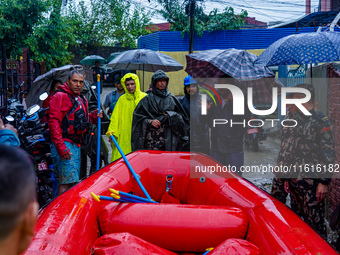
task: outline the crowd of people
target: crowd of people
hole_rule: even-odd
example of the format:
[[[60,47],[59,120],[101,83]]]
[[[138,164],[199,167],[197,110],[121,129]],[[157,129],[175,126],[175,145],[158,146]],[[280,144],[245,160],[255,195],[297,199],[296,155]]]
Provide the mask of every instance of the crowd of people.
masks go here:
[[[223,125],[212,126],[212,119],[232,119],[237,123],[248,121],[250,114],[246,109],[244,115],[233,115],[233,94],[227,89],[218,89],[222,104],[213,104],[209,99],[207,107],[207,115],[201,115],[202,96],[199,92],[198,84],[192,77],[187,76],[184,81],[184,96],[178,99],[168,91],[169,79],[165,72],[158,70],[153,74],[150,89],[148,94],[141,91],[138,76],[129,72],[122,77],[115,77],[116,91],[108,94],[104,104],[111,114],[110,123],[107,134],[111,141],[111,134],[117,140],[124,154],[141,149],[171,151],[191,150],[204,153],[211,156],[224,165],[230,165],[236,168],[236,174],[242,176],[240,169],[244,162],[243,141],[244,129],[238,125]],[[314,108],[315,94],[313,85],[303,84],[298,86],[307,90],[312,94],[311,100],[303,105],[313,114],[309,117],[304,115],[294,104],[290,106],[286,118],[294,119],[301,123],[294,129],[283,126],[281,149],[277,162],[278,165],[300,164],[319,164],[328,165],[334,163],[334,136],[332,126],[329,119]],[[70,74],[67,84],[60,86],[58,90],[65,90],[57,92],[50,102],[50,112],[57,112],[51,115],[49,121],[53,143],[52,152],[55,161],[57,177],[61,185],[76,183],[78,179],[76,172],[79,167],[78,163],[68,163],[74,161],[79,163],[77,141],[77,134],[81,135],[86,129],[76,129],[76,134],[71,124],[57,128],[59,123],[64,123],[62,116],[68,116],[71,107],[75,113],[82,108],[76,105],[70,94],[76,95],[80,93],[81,87],[80,83],[81,77],[75,72]],[[321,234],[325,237],[324,211],[325,207],[324,200],[327,194],[327,186],[330,182],[330,178],[307,178],[299,176],[282,176],[274,179],[272,194],[281,201],[285,203],[285,198],[290,192],[292,209],[303,218]],[[121,157],[120,152],[113,144],[111,162]],[[90,114],[85,110],[83,114],[88,117],[84,119],[84,123],[95,116]],[[297,93],[288,95],[291,98],[301,98],[305,95]],[[77,114],[73,113],[74,117],[67,117],[69,121],[73,118],[75,124]],[[57,108],[53,106],[54,102],[53,98],[58,102]],[[83,109],[86,109],[86,102],[83,103]],[[69,91],[67,96],[64,91]],[[69,104],[64,103],[65,99]]]
[[[239,170],[244,163],[243,142],[244,129],[239,126],[222,126],[212,127],[212,119],[233,119],[240,122],[249,118],[249,114],[233,116],[233,94],[227,89],[218,89],[223,104],[213,104],[212,100],[208,100],[206,116],[201,114],[202,100],[198,84],[192,77],[188,76],[184,79],[184,96],[178,100],[169,90],[169,78],[164,71],[158,70],[153,74],[148,94],[142,92],[138,76],[132,73],[127,73],[123,77],[115,76],[114,84],[117,89],[107,95],[104,105],[110,116],[110,124],[106,134],[109,138],[114,137],[125,154],[141,149],[173,151],[196,151],[210,155],[222,164],[236,166],[236,174],[243,175]],[[79,181],[82,137],[91,124],[95,124],[98,118],[103,118],[103,111],[98,109],[90,113],[87,99],[81,93],[85,82],[84,72],[74,69],[69,74],[65,85],[56,80],[51,88],[50,96],[44,105],[49,107],[47,119],[52,141],[51,152],[55,175],[58,182],[57,194],[61,194]],[[3,193],[11,193],[12,199],[6,199],[1,195],[0,215],[5,215],[7,208],[13,208],[13,214],[8,221],[1,216],[0,241],[0,249],[10,241],[23,251],[33,234],[33,228],[37,213],[37,204],[34,190],[35,186],[33,166],[24,152],[17,148],[20,144],[15,128],[8,124],[4,125],[0,118],[0,189]],[[294,105],[290,106],[286,118],[297,120],[299,124],[295,129],[283,127],[281,131],[281,148],[277,161],[277,165],[297,165],[312,164],[332,165],[335,159],[333,126],[329,119],[315,108],[315,91],[311,84],[302,84],[298,86],[311,92],[311,100],[303,105],[312,115],[306,116]],[[278,175],[273,179],[272,195],[285,204],[288,192],[291,197],[291,208],[322,235],[326,235],[324,222],[325,202],[330,178],[303,176]],[[17,177],[15,185],[10,182],[2,183],[9,178],[9,169],[15,169]],[[112,161],[119,159],[121,156],[116,146],[112,144]],[[302,98],[301,93],[291,93],[289,98]],[[18,183],[22,192],[15,192]],[[14,194],[22,194],[26,199],[20,198]],[[24,226],[27,231],[18,233]],[[13,202],[21,205],[11,207]]]

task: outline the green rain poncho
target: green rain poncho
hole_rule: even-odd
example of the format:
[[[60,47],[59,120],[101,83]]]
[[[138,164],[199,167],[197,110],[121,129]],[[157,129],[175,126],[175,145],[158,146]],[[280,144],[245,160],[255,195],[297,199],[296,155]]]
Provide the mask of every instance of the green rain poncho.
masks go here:
[[[121,83],[126,93],[120,97],[113,111],[109,127],[107,133],[108,138],[112,132],[125,155],[126,154],[131,152],[131,134],[133,115],[134,110],[138,104],[141,99],[146,96],[146,93],[140,91],[140,85],[139,80],[137,75],[131,73],[127,73],[121,80]],[[129,93],[125,85],[126,78],[132,78],[135,82],[136,86],[136,90],[133,94]],[[118,160],[121,156],[117,148],[113,146],[111,161]]]

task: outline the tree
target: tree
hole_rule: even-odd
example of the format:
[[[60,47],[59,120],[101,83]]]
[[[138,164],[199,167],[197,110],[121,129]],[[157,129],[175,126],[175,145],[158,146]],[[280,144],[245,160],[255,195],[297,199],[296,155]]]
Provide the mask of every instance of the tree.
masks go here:
[[[222,30],[240,29],[245,23],[244,19],[248,15],[246,11],[242,10],[240,14],[235,14],[233,8],[229,7],[225,8],[222,13],[218,13],[218,9],[213,9],[209,14],[205,14],[204,9],[204,4],[201,0],[198,4],[196,1],[195,12],[195,32],[202,37],[203,31],[213,32],[211,31]],[[171,29],[174,31],[182,31],[182,35],[183,34],[190,31],[189,28],[188,5],[191,0],[156,0],[161,5],[162,9],[158,11],[171,25]]]
[[[17,59],[22,55],[22,48],[29,46],[27,40],[33,33],[34,28],[41,20],[44,14],[49,8],[50,5],[49,0],[2,0],[0,6],[0,39],[2,44],[6,45],[7,51],[10,57]]]
[[[73,27],[72,31],[76,39],[77,44],[81,45],[86,52],[90,45],[93,46],[98,47],[105,44],[105,43],[109,38],[108,31],[110,30],[111,22],[110,18],[105,15],[110,15],[104,0],[102,4],[100,0],[95,0],[89,2],[81,1],[77,4],[76,2],[71,2],[65,14],[64,14],[69,23]]]
[[[62,0],[2,0],[0,7],[0,37],[1,43],[7,46],[7,52],[10,57],[17,59],[22,55],[22,48],[26,47],[30,47],[32,60],[41,61],[45,61],[48,69],[69,63],[73,56],[70,50],[70,46],[76,46],[84,56],[91,45],[93,47],[109,46],[117,43],[123,46],[136,47],[136,38],[150,32],[144,28],[149,22],[152,14],[137,6],[133,6],[129,0],[95,0],[89,1],[85,0],[75,1],[71,1],[66,9],[61,10]]]
[[[151,12],[146,12],[145,9],[137,6],[132,7],[130,1],[122,0],[93,0],[89,3],[82,0],[78,4],[74,3],[70,5],[66,14],[66,17],[74,28],[74,33],[79,46],[78,48],[81,54],[85,54],[90,46],[94,46],[98,47],[103,46],[111,46],[117,44],[128,47],[135,47],[136,45],[135,41],[140,36],[151,32],[145,29],[145,27],[150,21]]]
[[[235,30],[239,29],[245,24],[245,20],[244,20],[247,16],[247,12],[242,10],[241,14],[237,15],[234,13],[234,9],[231,7],[226,7],[222,13],[218,13],[218,9],[215,9],[209,13],[208,17],[208,21],[206,25],[206,30],[210,32],[218,30]]]
[[[73,33],[73,27],[69,24],[67,19],[60,14],[61,10],[61,2],[62,1],[58,0],[53,3],[51,11],[49,16],[41,20],[41,24],[35,26],[33,34],[28,38],[27,42],[30,47],[32,60],[33,59],[40,62],[45,61],[46,69],[48,70],[54,67],[62,66],[69,62],[73,56],[69,49],[70,46],[76,44],[75,37]]]
[[[132,13],[122,17],[122,19],[117,20],[116,28],[112,35],[115,39],[115,43],[125,47],[136,47],[136,41],[140,36],[145,35],[151,33],[150,31],[146,29],[146,26],[149,25],[151,19],[148,17],[152,16],[152,12],[146,12],[145,9],[136,5]]]

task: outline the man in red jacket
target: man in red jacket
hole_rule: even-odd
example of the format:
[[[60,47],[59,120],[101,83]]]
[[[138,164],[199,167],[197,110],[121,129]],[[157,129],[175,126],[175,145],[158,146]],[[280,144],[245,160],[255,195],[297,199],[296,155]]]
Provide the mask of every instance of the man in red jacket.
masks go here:
[[[80,149],[82,141],[82,135],[86,132],[86,128],[90,126],[90,121],[93,125],[97,120],[97,116],[101,118],[103,117],[103,112],[96,110],[89,114],[88,109],[88,104],[86,98],[80,94],[81,91],[84,84],[84,76],[82,72],[77,70],[71,71],[65,84],[59,86],[51,98],[49,112],[49,119],[48,123],[53,143],[51,147],[51,155],[53,162],[56,177],[59,184],[57,194],[59,195],[68,189],[75,183],[79,182],[80,160]]]

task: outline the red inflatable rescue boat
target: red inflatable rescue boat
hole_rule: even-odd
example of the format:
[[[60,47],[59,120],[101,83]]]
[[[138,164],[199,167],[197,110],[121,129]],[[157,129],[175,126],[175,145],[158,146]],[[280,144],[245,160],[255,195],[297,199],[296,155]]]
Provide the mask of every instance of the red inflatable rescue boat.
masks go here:
[[[95,173],[54,200],[40,213],[36,228],[36,233],[32,242],[25,254],[165,254],[317,254],[336,254],[338,253],[310,227],[286,206],[244,179],[228,172],[212,174],[204,170],[208,166],[219,166],[213,159],[201,154],[178,152],[137,151],[126,156],[151,198],[160,203],[121,203],[103,200],[97,201],[91,196],[91,192],[100,196],[110,196],[110,188],[145,197],[142,191],[128,169],[123,159],[114,162]]]

